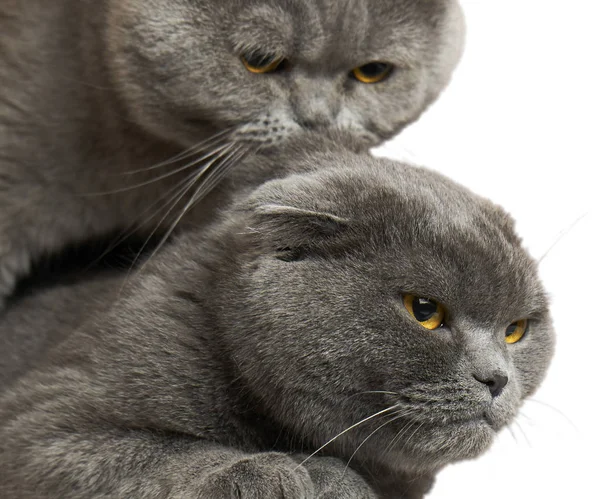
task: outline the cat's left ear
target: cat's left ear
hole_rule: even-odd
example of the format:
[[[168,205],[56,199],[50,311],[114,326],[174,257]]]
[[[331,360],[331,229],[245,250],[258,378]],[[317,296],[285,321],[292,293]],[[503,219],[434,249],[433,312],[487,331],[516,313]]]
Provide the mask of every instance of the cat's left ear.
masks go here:
[[[274,249],[284,249],[294,253],[303,249],[307,250],[321,248],[333,243],[337,237],[349,227],[350,220],[325,211],[317,211],[280,204],[262,204],[255,208],[253,212],[251,231],[260,235],[262,240],[266,242]]]

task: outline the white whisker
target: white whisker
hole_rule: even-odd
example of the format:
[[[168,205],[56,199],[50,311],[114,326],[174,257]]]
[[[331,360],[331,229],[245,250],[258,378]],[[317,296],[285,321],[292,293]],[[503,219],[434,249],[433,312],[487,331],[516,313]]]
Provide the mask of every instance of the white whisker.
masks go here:
[[[236,162],[248,153],[241,145],[237,150],[232,152],[232,154],[208,173],[205,180],[199,185],[198,189],[194,195],[194,204],[210,193],[215,186],[228,174],[231,167],[235,166]]]
[[[507,428],[517,446],[519,445],[518,439],[517,439],[515,434],[511,426],[507,426]]]
[[[571,232],[580,221],[588,215],[587,211],[586,213],[581,215],[566,228],[561,231],[558,235],[555,240],[545,253],[537,260],[539,265],[547,256],[554,247],[567,235]]]
[[[128,225],[109,245],[90,265],[97,263],[108,254],[116,247],[122,243],[138,231],[145,225],[158,215],[164,206],[172,205],[173,201],[190,182],[192,178],[196,176],[198,172],[192,172],[174,186],[164,193],[155,201],[144,209],[131,224]],[[149,216],[143,219],[144,215],[149,212],[160,203],[162,204],[157,209],[153,210]],[[168,201],[164,200],[169,197]]]
[[[551,405],[536,399],[530,398],[527,400],[541,405],[553,411],[565,419],[565,420],[575,431],[579,431],[577,427],[572,420],[561,411],[557,408]]]
[[[358,452],[362,446],[366,443],[368,439],[376,433],[382,428],[391,423],[407,415],[404,413],[393,413],[391,419],[382,424],[378,427],[366,437],[356,449],[350,457],[345,467],[344,471],[344,475],[349,466],[351,461]]]
[[[393,447],[406,432],[416,424],[416,421],[409,421],[392,439],[385,448],[383,453],[385,454],[391,451]],[[412,413],[416,412],[413,409]],[[406,414],[406,415],[410,414],[410,412]]]
[[[530,441],[522,427],[519,423],[518,420],[515,420],[514,423],[518,429],[519,429],[525,440],[530,448],[532,447],[532,445]]]
[[[405,442],[404,441],[403,448],[404,448],[412,438],[418,431],[423,425],[424,427],[425,422],[422,422],[414,431]]]
[[[398,405],[395,404],[368,417],[363,419],[347,428],[329,440],[306,458],[297,466],[299,467],[303,466],[308,460],[317,454],[323,449],[329,445],[343,435],[355,428],[376,417],[394,410],[398,408]]]
[[[147,238],[142,246],[137,253],[133,261],[125,279],[124,279],[121,287],[121,291],[130,278],[131,272],[148,244],[160,226],[177,205],[182,198],[186,195],[196,182],[197,178],[197,173],[193,178],[186,183],[186,185],[181,188],[178,194],[173,197],[171,206],[158,222],[153,230]],[[143,269],[150,259],[150,256],[140,268],[140,272]],[[152,252],[151,257],[155,255],[159,248],[158,246]],[[159,245],[162,246],[166,240],[164,237]]]
[[[138,257],[148,242],[156,232],[158,228],[167,217],[176,205],[189,190],[194,185],[201,179],[215,162],[223,157],[224,164],[229,161],[234,157],[241,157],[243,154],[242,150],[244,146],[238,145],[236,149],[232,143],[227,149],[214,159],[199,172],[190,183],[189,187],[179,196],[172,206],[159,222],[156,228],[154,229],[138,254]],[[144,263],[140,268],[140,272],[145,266],[160,250],[170,237],[181,220],[191,209],[199,201],[204,197],[204,194],[210,192],[210,189],[202,189],[204,183],[210,180],[210,176],[208,179],[201,183],[198,189],[183,208],[180,213],[171,224],[169,228],[158,243]],[[202,195],[198,195],[198,191],[202,191]]]
[[[91,196],[110,195],[128,191],[143,187],[164,179],[197,165],[209,157],[212,157],[216,154],[231,147],[232,144],[226,144],[209,153],[206,157],[200,158],[168,172],[146,181],[130,186],[124,187],[110,191],[84,194],[87,196]],[[217,157],[217,160],[220,156],[220,153]]]
[[[194,145],[180,153],[168,159],[148,167],[120,173],[122,175],[128,175],[145,172],[165,166],[169,165],[192,156],[200,151],[205,150],[210,146],[213,146],[219,142],[229,138],[230,129],[226,129]]]

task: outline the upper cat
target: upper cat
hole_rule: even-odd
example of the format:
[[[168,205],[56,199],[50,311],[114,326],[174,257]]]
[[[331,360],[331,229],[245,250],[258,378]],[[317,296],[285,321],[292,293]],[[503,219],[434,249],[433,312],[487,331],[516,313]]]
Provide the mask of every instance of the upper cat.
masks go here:
[[[195,198],[199,198],[219,179],[221,170],[233,165],[242,154],[283,141],[308,129],[343,129],[351,132],[358,147],[367,148],[388,139],[418,117],[446,85],[462,51],[463,18],[456,0],[9,0],[1,0],[0,11],[0,295],[10,293],[15,277],[26,270],[31,260],[71,242],[119,229],[133,231],[165,230],[193,206],[192,193],[204,181]],[[206,166],[211,173],[198,174]]]
[[[1,497],[162,497],[296,499],[420,498],[444,464],[480,455],[515,416],[521,404],[539,385],[550,362],[554,337],[545,294],[537,276],[536,264],[521,246],[510,218],[498,207],[434,172],[350,152],[338,144],[312,139],[292,149],[283,148],[277,156],[255,158],[235,171],[287,171],[291,175],[262,185],[226,211],[211,229],[189,231],[155,257],[119,295],[120,281],[96,281],[34,297],[7,310],[0,339],[6,388],[0,398],[0,493]],[[326,443],[322,455],[305,458]],[[17,347],[25,336],[28,349]]]

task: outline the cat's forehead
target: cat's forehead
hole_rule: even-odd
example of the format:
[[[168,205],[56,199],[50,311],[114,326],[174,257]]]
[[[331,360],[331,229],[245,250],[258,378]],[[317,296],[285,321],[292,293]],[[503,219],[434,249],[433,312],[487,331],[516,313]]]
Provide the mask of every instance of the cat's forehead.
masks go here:
[[[500,314],[502,320],[509,320],[513,316],[528,316],[546,308],[546,298],[537,275],[537,265],[523,247],[514,227],[513,219],[500,207],[434,171],[393,162],[363,159],[366,165],[330,172],[325,182],[321,177],[321,195],[336,214],[349,220],[356,229],[352,233],[362,248],[375,249],[376,257],[387,268],[392,279],[405,279],[412,291],[436,298],[473,317],[495,320],[494,313]]]
[[[410,62],[417,57],[431,36],[428,30],[434,27],[437,19],[442,17],[446,0],[413,1],[409,0],[287,0],[250,0],[239,4],[231,28],[232,41],[237,48],[253,49],[271,52],[283,56],[294,57],[311,62],[367,58],[376,58]]]

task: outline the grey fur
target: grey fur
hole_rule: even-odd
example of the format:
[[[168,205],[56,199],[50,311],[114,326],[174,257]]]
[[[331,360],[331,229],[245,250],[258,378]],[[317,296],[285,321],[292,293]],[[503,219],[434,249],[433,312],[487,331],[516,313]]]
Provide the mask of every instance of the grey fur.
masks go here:
[[[446,85],[462,50],[462,16],[456,0],[193,0],[2,0],[0,8],[0,294],[9,294],[17,276],[26,272],[31,260],[70,243],[119,229],[141,233],[170,230],[205,176],[193,178],[189,174],[208,168],[212,177],[205,189],[244,154],[285,140],[308,128],[351,130],[357,144],[367,148],[393,136],[420,115]],[[244,69],[239,54],[254,49],[283,55],[291,61],[290,71],[271,75],[253,75]],[[362,85],[347,76],[353,67],[381,58],[399,66],[389,79],[377,85]],[[148,169],[199,143],[189,154],[162,166]],[[212,141],[204,141],[225,130]]]
[[[45,292],[7,310],[0,342],[18,332],[33,337],[42,330],[59,345],[50,350],[30,348],[27,373],[3,364],[5,389],[0,400],[0,496],[15,498],[49,497],[296,498],[422,498],[437,472],[449,463],[478,456],[488,448],[497,432],[513,420],[523,400],[538,388],[552,356],[554,337],[546,300],[534,262],[521,245],[509,216],[500,208],[434,172],[352,152],[314,137],[304,145],[291,143],[277,156],[254,157],[236,171],[238,181],[261,170],[268,179],[276,170],[287,175],[256,188],[230,208],[209,228],[186,232],[152,261],[119,292],[122,276],[108,276],[105,281]],[[428,332],[409,315],[402,303],[403,292],[435,298],[446,306],[450,314],[445,328]],[[522,317],[531,319],[531,329],[521,341],[509,346],[504,340],[506,326]],[[506,375],[509,383],[496,398],[480,380],[496,374]],[[379,411],[380,415],[350,429],[306,461],[306,457],[347,428]],[[6,340],[1,355],[19,364],[19,352]],[[30,317],[37,303],[56,303]],[[81,309],[96,311],[88,321],[82,320]]]

